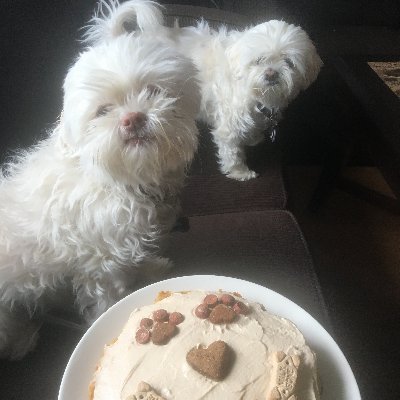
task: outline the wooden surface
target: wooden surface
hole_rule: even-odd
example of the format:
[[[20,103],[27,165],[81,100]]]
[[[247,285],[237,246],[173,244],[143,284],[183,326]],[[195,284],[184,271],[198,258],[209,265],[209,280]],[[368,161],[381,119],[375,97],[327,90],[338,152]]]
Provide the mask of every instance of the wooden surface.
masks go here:
[[[369,62],[368,64],[386,85],[398,96],[400,96],[400,61],[386,61],[388,62]],[[400,54],[398,59],[400,60]]]

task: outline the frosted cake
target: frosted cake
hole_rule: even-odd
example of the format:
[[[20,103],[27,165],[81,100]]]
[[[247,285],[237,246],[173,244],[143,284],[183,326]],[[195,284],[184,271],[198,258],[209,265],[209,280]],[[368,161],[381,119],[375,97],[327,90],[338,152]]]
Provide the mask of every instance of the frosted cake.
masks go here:
[[[291,321],[272,314],[259,304],[246,301],[237,293],[191,291],[174,293],[162,292],[155,303],[133,310],[121,333],[113,343],[106,345],[90,387],[90,400],[195,400],[199,399],[210,400],[313,400],[320,399],[317,381],[316,356],[305,342],[303,335]]]

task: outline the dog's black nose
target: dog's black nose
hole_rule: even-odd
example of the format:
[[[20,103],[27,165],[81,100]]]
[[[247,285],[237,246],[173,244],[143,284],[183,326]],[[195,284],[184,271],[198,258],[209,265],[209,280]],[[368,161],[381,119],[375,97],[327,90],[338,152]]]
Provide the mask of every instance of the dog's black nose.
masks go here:
[[[275,70],[271,68],[267,68],[265,71],[265,79],[268,81],[276,81],[278,79],[279,73]]]
[[[139,129],[143,128],[147,121],[147,117],[144,113],[140,112],[131,112],[126,114],[121,118],[121,119],[120,123],[123,128],[128,131],[132,132]]]

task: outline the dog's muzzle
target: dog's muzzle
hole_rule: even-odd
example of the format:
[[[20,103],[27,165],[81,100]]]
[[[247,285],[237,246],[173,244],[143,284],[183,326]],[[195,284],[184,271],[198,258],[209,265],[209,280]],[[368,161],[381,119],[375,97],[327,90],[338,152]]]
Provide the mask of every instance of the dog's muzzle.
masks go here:
[[[265,71],[264,76],[265,80],[269,86],[273,86],[279,83],[279,72],[271,68],[267,68]]]
[[[126,144],[137,145],[149,139],[146,135],[146,129],[145,129],[148,119],[145,113],[139,112],[131,112],[122,116],[120,120],[120,124],[118,132],[120,137],[124,142]]]

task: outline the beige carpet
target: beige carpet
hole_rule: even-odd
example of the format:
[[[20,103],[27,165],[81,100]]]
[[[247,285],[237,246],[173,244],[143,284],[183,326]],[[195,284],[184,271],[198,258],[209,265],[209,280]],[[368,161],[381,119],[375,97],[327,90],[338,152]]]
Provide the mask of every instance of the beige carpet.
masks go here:
[[[368,64],[379,76],[396,95],[400,96],[400,61],[395,62],[369,62]]]

